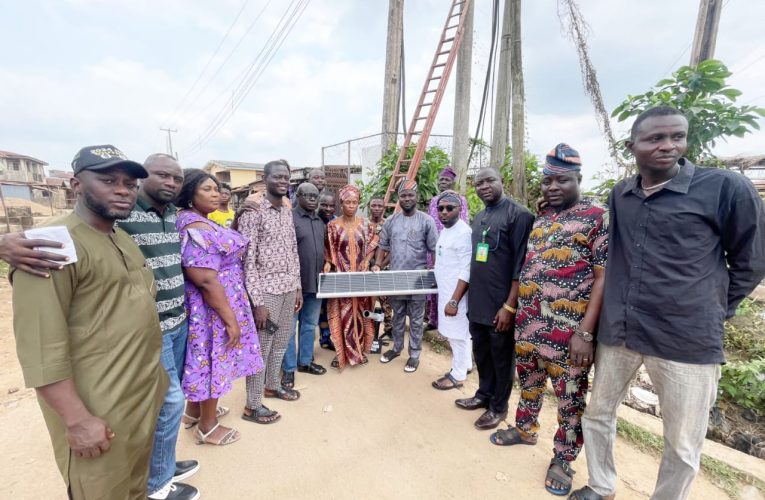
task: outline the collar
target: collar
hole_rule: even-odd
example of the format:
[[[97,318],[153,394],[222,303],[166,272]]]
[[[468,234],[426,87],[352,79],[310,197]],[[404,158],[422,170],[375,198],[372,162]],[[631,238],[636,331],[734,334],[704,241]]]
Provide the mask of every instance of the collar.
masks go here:
[[[312,219],[318,219],[319,217],[316,212],[316,211],[309,212],[304,209],[298,204],[293,210],[297,212],[300,215],[304,217],[308,217]]]
[[[682,194],[687,194],[695,171],[695,165],[686,158],[680,158],[678,162],[680,169],[676,176],[667,183],[662,189],[667,189]],[[637,173],[626,181],[622,196],[626,195],[629,193],[636,194],[641,190],[639,180],[643,178]]]
[[[170,203],[167,205],[164,214],[163,214],[158,211],[147,201],[139,194],[137,198],[136,204],[133,210],[139,209],[140,211],[147,212],[151,211],[156,213],[161,216],[167,216],[173,214],[177,212],[177,208],[174,204]]]

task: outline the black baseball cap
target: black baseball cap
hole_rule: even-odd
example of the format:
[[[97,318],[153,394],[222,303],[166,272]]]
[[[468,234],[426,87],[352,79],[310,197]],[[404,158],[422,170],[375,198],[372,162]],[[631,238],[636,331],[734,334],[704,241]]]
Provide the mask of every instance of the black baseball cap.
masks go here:
[[[102,170],[114,167],[122,167],[130,174],[137,178],[144,178],[148,177],[148,173],[143,166],[139,163],[129,160],[126,155],[114,146],[109,144],[105,145],[88,146],[81,149],[75,156],[72,162],[72,167],[75,175],[84,170]]]

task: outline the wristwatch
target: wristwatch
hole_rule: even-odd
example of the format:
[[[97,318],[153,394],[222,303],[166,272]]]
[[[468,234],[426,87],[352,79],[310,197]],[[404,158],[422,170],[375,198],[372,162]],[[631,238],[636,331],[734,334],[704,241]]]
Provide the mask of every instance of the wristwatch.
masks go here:
[[[594,337],[591,332],[584,331],[577,329],[575,332],[581,339],[588,343],[593,341]]]
[[[449,305],[457,309],[458,307],[458,303],[456,300],[452,299],[447,302],[447,305]]]

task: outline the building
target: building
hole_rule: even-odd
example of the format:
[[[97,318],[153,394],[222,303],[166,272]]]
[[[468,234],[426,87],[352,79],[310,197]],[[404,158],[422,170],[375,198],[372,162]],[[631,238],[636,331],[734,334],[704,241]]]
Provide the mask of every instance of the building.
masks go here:
[[[750,179],[753,183],[761,195],[765,197],[765,155],[756,155],[752,156],[739,156],[723,158],[718,158],[724,163],[727,168],[737,170]]]
[[[44,183],[45,175],[44,167],[48,165],[48,163],[29,156],[0,150],[0,180],[5,181],[12,181],[30,183]]]
[[[232,161],[216,160],[210,160],[203,168],[204,171],[209,173],[216,177],[219,181],[229,184],[234,189],[242,187],[262,180],[264,168],[264,164]]]

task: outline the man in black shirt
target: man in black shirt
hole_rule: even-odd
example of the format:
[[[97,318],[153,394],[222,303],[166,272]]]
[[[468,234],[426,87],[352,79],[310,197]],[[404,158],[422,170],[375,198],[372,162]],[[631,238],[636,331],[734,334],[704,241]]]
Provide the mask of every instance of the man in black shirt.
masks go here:
[[[318,286],[318,277],[324,263],[324,247],[325,225],[316,212],[319,195],[317,187],[311,183],[303,183],[297,188],[296,195],[297,205],[292,211],[295,229],[300,267],[301,286],[303,297],[303,307],[294,317],[291,338],[284,356],[282,366],[283,372],[282,385],[289,388],[294,387],[294,371],[315,375],[323,375],[327,370],[313,361],[313,351],[316,328],[318,324],[321,300],[316,297]],[[299,329],[297,353],[295,348],[296,325]]]
[[[688,120],[677,110],[666,106],[647,110],[635,120],[627,146],[635,156],[638,174],[617,183],[610,196],[609,256],[605,279],[605,294],[600,320],[592,396],[582,419],[590,485],[575,492],[570,497],[587,500],[613,497],[616,487],[613,447],[616,431],[616,413],[640,364],[645,365],[659,399],[663,416],[665,449],[652,499],[686,499],[698,468],[710,410],[715,400],[723,353],[723,321],[734,315],[737,306],[765,276],[765,209],[750,180],[733,171],[698,167],[682,157],[687,148]]]
[[[456,400],[455,404],[462,409],[471,410],[487,408],[474,424],[480,430],[496,428],[507,415],[508,403],[514,376],[514,320],[517,304],[519,274],[524,260],[528,236],[535,218],[526,208],[503,195],[502,176],[497,169],[489,167],[480,170],[475,177],[475,190],[485,205],[485,209],[476,215],[472,224],[472,242],[473,250],[470,273],[471,283],[477,284],[468,295],[468,310],[469,326],[479,378],[479,387],[474,397]]]

